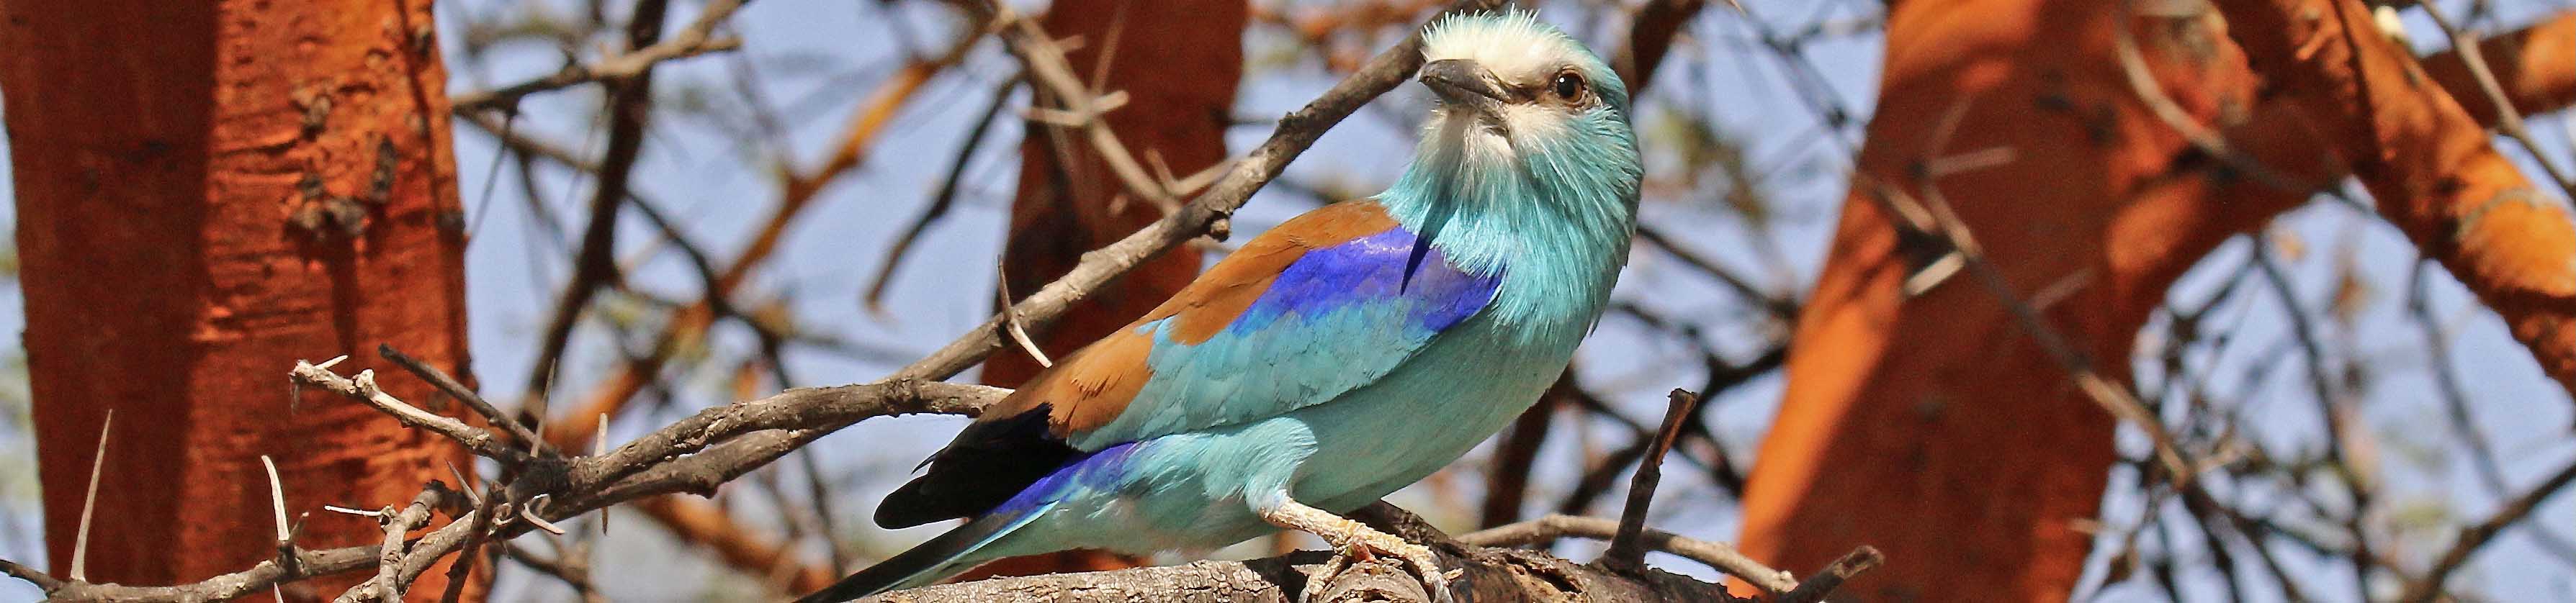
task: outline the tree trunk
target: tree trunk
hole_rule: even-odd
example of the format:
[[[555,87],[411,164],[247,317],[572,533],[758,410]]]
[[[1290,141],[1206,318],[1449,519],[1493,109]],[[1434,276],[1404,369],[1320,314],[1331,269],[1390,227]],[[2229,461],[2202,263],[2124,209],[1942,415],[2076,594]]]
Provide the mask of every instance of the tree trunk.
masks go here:
[[[1084,42],[1066,58],[1089,81],[1104,82],[1102,92],[1124,91],[1129,101],[1104,117],[1134,157],[1150,166],[1155,156],[1180,178],[1217,164],[1227,156],[1224,137],[1243,67],[1242,40],[1249,9],[1243,0],[1058,0],[1041,19],[1042,28],[1056,36],[1078,36]],[[1162,217],[1163,209],[1128,192],[1080,133],[1030,121],[1021,148],[1021,173],[1002,265],[1004,282],[1015,296],[1032,293],[1069,272],[1084,253],[1120,239]],[[1126,325],[1179,291],[1197,276],[1201,255],[1186,247],[1153,259],[1072,308],[1051,331],[1034,337],[1049,357],[1061,357]],[[1017,575],[1130,567],[1138,562],[1100,553],[1078,551],[996,562],[984,575]],[[1015,388],[1041,368],[1028,354],[1015,349],[994,355],[981,374],[985,383]]]
[[[1812,568],[1858,542],[1880,547],[1890,562],[1845,590],[1871,599],[1938,598],[1937,593],[1977,587],[2007,600],[2061,600],[2070,596],[2091,539],[2073,526],[2094,517],[2113,455],[2114,422],[2068,384],[2066,368],[2045,355],[1995,298],[1962,274],[1916,298],[1904,295],[1901,283],[1927,255],[1898,237],[1895,224],[1866,197],[1878,183],[1920,195],[1919,166],[1935,156],[2011,147],[2011,164],[1939,178],[1938,186],[2024,301],[2065,293],[2040,309],[2106,376],[2124,381],[2136,333],[2174,280],[2224,239],[2256,228],[2310,195],[2255,181],[2184,141],[2140,101],[2115,50],[2116,26],[2132,27],[2147,71],[2188,120],[2212,129],[2237,153],[2295,183],[2330,183],[2353,172],[2344,157],[2378,157],[2365,143],[2329,138],[2324,127],[2351,121],[2341,108],[2401,104],[2340,99],[2303,105],[2294,93],[2255,100],[2255,75],[2231,33],[2268,32],[2278,24],[2229,23],[2212,10],[2118,22],[2118,4],[1989,0],[1965,11],[1907,2],[1892,12],[1881,96],[1836,240],[1794,343],[1782,412],[1764,444],[1746,496],[1744,551],[1785,568]],[[2416,233],[2451,231],[2424,199],[2395,184],[2373,183],[2381,205],[2425,249],[2518,325],[2564,321],[2568,230],[2565,214],[2515,216],[2507,242],[2480,247]],[[2513,103],[2527,113],[2558,109],[2576,98],[2563,41],[2576,16],[2563,14],[2481,44]],[[2457,56],[2446,52],[2422,61],[2441,90],[2416,94],[2476,99],[2464,118],[2443,114],[2442,132],[2463,143],[2417,144],[2412,149],[2491,154],[2477,125],[2496,119]],[[2569,336],[2534,327],[2516,331],[2562,383],[2569,379]],[[2559,261],[2550,269],[2493,270],[2510,251]],[[2309,51],[2280,44],[2253,50],[2276,64]],[[1949,111],[1965,106],[1952,140],[1932,140]],[[2519,176],[2491,170],[2448,172],[2517,184]],[[2305,85],[2300,92],[2356,90],[2355,86]],[[2405,82],[2391,67],[2377,74],[2383,82]],[[2412,84],[2384,83],[2379,90],[2413,90]]]
[[[325,393],[290,394],[285,372],[292,360],[351,355],[344,372],[376,367],[388,389],[407,400],[435,400],[432,389],[377,360],[372,349],[384,342],[460,376],[467,376],[461,255],[464,223],[456,195],[443,70],[427,0],[389,2],[276,0],[165,3],[143,0],[14,0],[0,8],[0,71],[16,184],[29,356],[49,558],[58,571],[70,566],[103,421],[116,410],[86,547],[89,580],[163,585],[193,581],[277,556],[269,486],[260,457],[274,457],[299,547],[344,546],[382,540],[375,521],[319,510],[325,504],[365,508],[403,504],[426,481],[473,468],[460,449]],[[289,587],[336,594],[360,575]],[[420,593],[443,589],[442,567],[422,579]]]
[[[2114,50],[2118,27],[2132,27],[2150,73],[2196,123],[2279,129],[2270,144],[2298,143],[2303,125],[2294,115],[2247,120],[2255,82],[2215,18],[2120,20],[2112,3],[1982,0],[1969,7],[1930,3],[1899,3],[1889,21],[1882,93],[1828,260],[1794,337],[1782,410],[1762,447],[1745,496],[1744,552],[1787,570],[1816,568],[1859,543],[1881,548],[1889,562],[1844,590],[1867,600],[1937,600],[1945,592],[1980,592],[1995,600],[2046,601],[2069,597],[2091,539],[2077,524],[2094,517],[2114,456],[2114,421],[2069,384],[2068,371],[2017,325],[2004,304],[1964,271],[1910,298],[1903,283],[1947,248],[1905,236],[1869,197],[1882,185],[1921,198],[1935,184],[2009,283],[2107,377],[2124,382],[2134,335],[2171,281],[2215,245],[2306,199],[2223,173],[2211,159],[2182,161],[2195,151],[2138,99]],[[2012,149],[2009,164],[1926,180],[1916,177],[1933,158],[1995,148]],[[2327,171],[2322,151],[2312,147],[2273,166],[2296,175]],[[1947,140],[1937,139],[1954,111],[1959,121]]]

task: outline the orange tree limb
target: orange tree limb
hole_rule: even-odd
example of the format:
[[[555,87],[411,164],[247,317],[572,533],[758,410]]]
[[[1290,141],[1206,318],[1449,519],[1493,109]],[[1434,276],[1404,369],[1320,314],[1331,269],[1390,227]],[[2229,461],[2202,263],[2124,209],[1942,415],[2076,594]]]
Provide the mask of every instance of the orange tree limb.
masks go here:
[[[2441,86],[2427,86],[2428,74],[2403,47],[2374,28],[2369,9],[2356,2],[2331,0],[2246,0],[2219,3],[2231,34],[2273,88],[2301,106],[2330,146],[2338,150],[2380,204],[2381,211],[2431,258],[2436,259],[2505,319],[2515,337],[2529,347],[2547,375],[2576,392],[2576,227],[2561,204],[2546,198],[2492,145],[2485,128]]]

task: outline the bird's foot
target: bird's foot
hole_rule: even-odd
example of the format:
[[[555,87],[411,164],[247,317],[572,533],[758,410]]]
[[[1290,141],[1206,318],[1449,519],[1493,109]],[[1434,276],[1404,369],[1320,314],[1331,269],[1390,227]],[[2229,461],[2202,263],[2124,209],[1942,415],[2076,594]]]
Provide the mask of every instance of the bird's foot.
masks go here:
[[[1337,553],[1308,578],[1300,600],[1319,601],[1333,581],[1352,566],[1354,560],[1365,562],[1382,555],[1401,560],[1406,568],[1419,577],[1426,592],[1436,601],[1451,601],[1448,582],[1461,576],[1463,572],[1444,569],[1430,548],[1374,529],[1358,522],[1291,501],[1279,509],[1264,512],[1265,518],[1280,526],[1316,534],[1332,545]]]

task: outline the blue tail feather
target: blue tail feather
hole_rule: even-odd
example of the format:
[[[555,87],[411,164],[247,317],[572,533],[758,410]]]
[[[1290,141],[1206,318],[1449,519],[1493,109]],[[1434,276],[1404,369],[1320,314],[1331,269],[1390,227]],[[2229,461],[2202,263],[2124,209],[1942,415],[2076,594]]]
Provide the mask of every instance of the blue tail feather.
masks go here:
[[[986,550],[992,543],[1026,525],[1053,506],[1049,504],[1017,513],[998,513],[977,518],[886,560],[846,577],[833,585],[798,599],[795,603],[838,603],[884,592],[929,585],[965,572],[982,563],[1004,556]]]

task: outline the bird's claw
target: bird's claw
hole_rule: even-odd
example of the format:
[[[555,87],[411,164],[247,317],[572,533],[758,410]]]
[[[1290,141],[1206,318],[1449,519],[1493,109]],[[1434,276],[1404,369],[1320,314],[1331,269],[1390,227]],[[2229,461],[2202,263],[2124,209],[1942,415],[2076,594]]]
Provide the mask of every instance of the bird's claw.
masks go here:
[[[1420,577],[1425,591],[1435,601],[1453,601],[1448,586],[1449,582],[1463,576],[1462,570],[1445,570],[1429,547],[1409,542],[1389,534],[1363,529],[1340,534],[1342,542],[1335,543],[1336,554],[1311,576],[1301,594],[1301,601],[1320,602],[1330,584],[1352,566],[1352,561],[1368,562],[1383,554],[1402,561],[1406,569]]]

